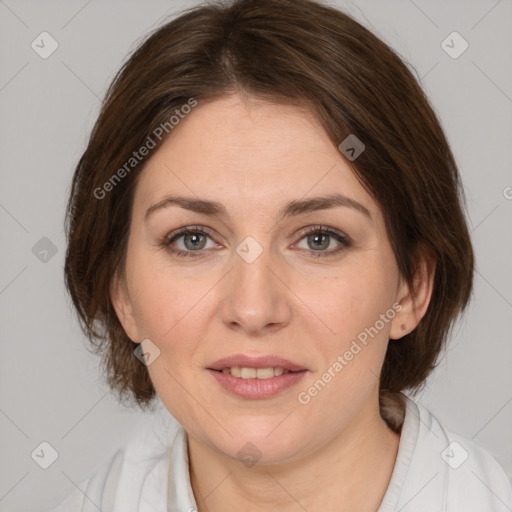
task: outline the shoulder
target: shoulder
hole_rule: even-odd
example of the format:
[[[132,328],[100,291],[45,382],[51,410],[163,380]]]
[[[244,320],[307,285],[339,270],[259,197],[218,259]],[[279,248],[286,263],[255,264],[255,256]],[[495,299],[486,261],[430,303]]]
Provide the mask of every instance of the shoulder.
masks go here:
[[[450,494],[449,502],[456,506],[464,506],[469,510],[512,511],[512,484],[503,468],[491,453],[473,441],[451,431],[445,429],[448,444],[442,448],[441,457],[446,468]]]
[[[79,490],[80,489],[75,489],[71,494],[56,507],[51,509],[47,512],[82,512],[84,505],[84,493]],[[87,484],[87,480],[83,483]]]
[[[502,467],[490,452],[475,442],[449,430],[424,406],[407,398],[407,415],[418,417],[413,421],[409,421],[408,427],[417,426],[417,438],[410,469],[415,476],[409,479],[410,492],[418,492],[423,484],[423,494],[431,494],[442,497],[441,510],[473,512],[510,512],[512,508],[512,484]]]
[[[91,510],[105,509],[104,506],[112,507],[119,477],[122,469],[125,463],[127,448],[125,447],[119,449],[95,468],[88,477],[82,480],[79,484],[57,507],[50,510],[49,512],[85,512]]]
[[[169,451],[181,429],[178,423],[166,412],[158,412],[142,418],[137,422],[133,433],[126,444],[102,461],[57,507],[48,512],[85,512],[103,510],[111,512],[126,510],[130,503],[139,503],[139,510],[159,510],[152,507],[153,502],[161,503],[167,490],[167,481],[169,469]]]

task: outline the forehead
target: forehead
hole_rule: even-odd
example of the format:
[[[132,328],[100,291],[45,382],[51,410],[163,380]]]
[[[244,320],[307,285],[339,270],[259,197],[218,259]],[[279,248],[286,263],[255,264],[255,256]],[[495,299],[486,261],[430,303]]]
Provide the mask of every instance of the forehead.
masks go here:
[[[366,206],[370,212],[377,208],[372,199],[358,181],[348,161],[343,157],[314,116],[303,107],[270,103],[259,99],[228,96],[198,105],[175,127],[170,135],[147,162],[137,185],[136,199],[146,205],[155,203],[171,192],[188,196],[207,197],[237,208],[259,207],[277,211],[283,203],[302,198],[337,193],[350,197]]]

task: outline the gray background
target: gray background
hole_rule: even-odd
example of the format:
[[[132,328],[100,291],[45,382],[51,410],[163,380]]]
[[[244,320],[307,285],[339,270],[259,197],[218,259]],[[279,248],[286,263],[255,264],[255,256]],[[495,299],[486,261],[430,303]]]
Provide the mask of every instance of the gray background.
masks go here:
[[[197,2],[147,1],[44,1],[0,0],[0,165],[1,173],[0,206],[1,247],[0,292],[2,355],[0,359],[0,510],[4,512],[46,510],[66,497],[82,479],[126,441],[135,424],[145,414],[119,406],[101,380],[97,359],[88,352],[63,287],[64,236],[63,215],[71,176],[99,110],[100,99],[127,53],[153,28],[178,11]],[[418,400],[429,408],[446,427],[476,441],[494,454],[512,479],[512,347],[510,331],[512,314],[512,274],[509,267],[512,248],[512,69],[512,1],[359,0],[355,2],[330,2],[348,11],[397,50],[413,66],[440,117],[456,157],[468,196],[471,232],[477,254],[477,271],[473,302],[454,332],[449,350]],[[55,463],[44,471],[30,456],[42,441],[48,441],[60,454]],[[42,59],[30,46],[42,31],[48,31],[60,46],[48,59]],[[469,48],[457,59],[450,58],[440,43],[455,30],[469,43]],[[37,256],[43,236],[51,240],[58,252]]]

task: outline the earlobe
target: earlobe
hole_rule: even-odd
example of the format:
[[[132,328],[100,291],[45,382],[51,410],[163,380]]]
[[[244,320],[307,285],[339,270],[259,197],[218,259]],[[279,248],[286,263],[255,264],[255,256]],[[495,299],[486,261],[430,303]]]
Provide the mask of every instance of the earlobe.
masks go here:
[[[121,324],[128,337],[134,342],[139,342],[138,332],[132,307],[127,288],[123,279],[116,274],[112,279],[110,284],[109,291],[110,298],[112,305]]]
[[[400,304],[402,308],[392,321],[390,335],[390,339],[399,339],[413,331],[417,326],[426,313],[432,296],[436,264],[436,259],[432,252],[425,250],[422,255],[413,279],[413,289],[404,280],[401,284],[398,295]]]

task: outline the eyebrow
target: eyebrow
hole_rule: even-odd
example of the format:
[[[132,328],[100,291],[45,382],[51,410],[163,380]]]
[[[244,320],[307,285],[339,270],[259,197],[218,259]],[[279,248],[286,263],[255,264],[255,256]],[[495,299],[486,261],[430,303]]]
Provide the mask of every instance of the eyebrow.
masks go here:
[[[355,210],[361,213],[371,221],[373,220],[370,212],[365,206],[353,199],[344,195],[336,193],[324,196],[317,196],[306,199],[294,200],[288,203],[281,208],[278,213],[278,220],[289,217],[297,216],[306,213],[338,207],[347,207]],[[148,208],[145,214],[145,221],[156,211],[172,206],[178,206],[182,208],[193,212],[210,216],[216,216],[227,217],[228,214],[224,205],[218,202],[193,197],[175,196],[167,196],[162,200]]]

